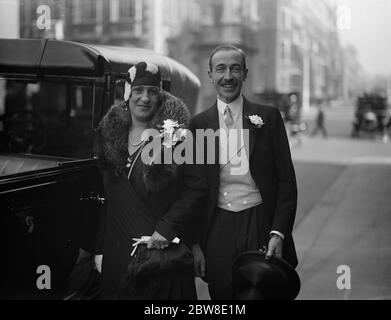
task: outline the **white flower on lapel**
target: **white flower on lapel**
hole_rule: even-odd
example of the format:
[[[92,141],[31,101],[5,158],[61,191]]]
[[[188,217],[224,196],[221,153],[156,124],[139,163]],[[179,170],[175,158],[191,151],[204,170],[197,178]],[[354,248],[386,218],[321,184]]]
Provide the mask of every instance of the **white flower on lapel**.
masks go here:
[[[183,141],[186,137],[186,130],[179,127],[183,126],[177,123],[179,122],[169,119],[167,119],[163,121],[162,130],[160,130],[161,134],[161,137],[163,137],[163,143],[161,144],[167,148],[171,148],[175,146],[179,141]]]
[[[165,133],[172,133],[174,132],[176,127],[180,127],[179,126],[178,122],[170,119],[167,119],[163,121],[162,129],[163,128]]]
[[[248,117],[251,123],[257,128],[261,128],[265,123],[261,117],[257,115],[252,115]]]

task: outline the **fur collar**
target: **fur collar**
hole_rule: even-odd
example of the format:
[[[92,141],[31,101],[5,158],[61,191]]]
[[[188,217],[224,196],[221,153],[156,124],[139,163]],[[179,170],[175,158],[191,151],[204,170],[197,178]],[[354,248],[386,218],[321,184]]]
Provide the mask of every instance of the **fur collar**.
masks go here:
[[[131,118],[129,109],[125,103],[111,107],[100,123],[97,130],[97,137],[96,150],[99,161],[103,168],[111,171],[118,175],[127,175],[127,169],[126,167],[128,155],[128,135],[131,124]],[[167,92],[163,91],[161,104],[158,110],[150,122],[149,127],[156,128],[163,123],[164,120],[169,119],[176,120],[179,124],[184,124],[184,128],[188,128],[190,121],[190,114],[187,107],[184,102]],[[172,164],[159,166],[159,170],[151,170],[146,165],[145,176],[145,181],[147,189],[151,190],[163,188],[176,175],[177,165]]]

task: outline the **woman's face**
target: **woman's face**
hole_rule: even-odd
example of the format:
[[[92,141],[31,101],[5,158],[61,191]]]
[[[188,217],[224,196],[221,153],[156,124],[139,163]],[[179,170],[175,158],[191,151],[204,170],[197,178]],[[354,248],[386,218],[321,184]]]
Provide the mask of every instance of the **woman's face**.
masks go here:
[[[132,117],[132,118],[137,120],[141,122],[147,122],[153,117],[159,106],[160,100],[160,90],[157,86],[140,85],[132,87],[131,94],[129,101],[129,105]]]

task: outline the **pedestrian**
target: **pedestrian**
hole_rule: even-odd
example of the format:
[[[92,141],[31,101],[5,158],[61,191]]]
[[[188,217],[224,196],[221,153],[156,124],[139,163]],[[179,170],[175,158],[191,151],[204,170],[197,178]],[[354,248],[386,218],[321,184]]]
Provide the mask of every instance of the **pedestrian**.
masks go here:
[[[234,260],[239,254],[249,250],[265,249],[267,259],[273,256],[282,257],[294,267],[298,264],[292,233],[297,204],[297,188],[294,168],[292,162],[288,140],[283,120],[278,109],[270,106],[260,105],[248,101],[242,94],[242,87],[248,75],[245,52],[230,44],[218,46],[210,55],[208,74],[217,94],[217,98],[213,106],[192,118],[192,129],[198,129],[220,131],[219,141],[213,150],[207,146],[209,153],[216,150],[215,164],[205,164],[205,173],[209,192],[194,222],[195,228],[193,251],[197,276],[201,276],[209,284],[209,292],[212,299],[233,299],[231,280],[231,267]],[[231,160],[230,155],[240,156],[241,161],[239,169]],[[232,135],[241,134],[236,140]],[[240,144],[235,143],[240,138]],[[229,157],[223,158],[228,153]]]
[[[324,107],[322,101],[319,101],[318,104],[318,110],[315,122],[315,126],[313,131],[312,132],[312,136],[315,136],[318,132],[320,129],[322,133],[324,138],[327,138],[328,135],[327,132],[325,125],[325,120]]]
[[[190,214],[192,207],[203,194],[202,183],[202,176],[194,174],[190,165],[166,164],[144,163],[141,153],[151,140],[145,134],[152,129],[160,130],[170,124],[172,129],[184,129],[189,126],[190,118],[188,110],[182,101],[161,89],[161,75],[158,66],[148,62],[141,62],[129,69],[125,87],[124,100],[121,104],[111,108],[100,123],[98,130],[97,150],[102,169],[106,202],[106,210],[102,218],[99,242],[96,249],[95,264],[102,277],[101,286],[101,299],[196,299],[193,262],[191,249],[184,243],[186,236],[183,232],[187,218]],[[175,261],[170,260],[171,250],[179,250]],[[171,242],[180,239],[180,246]],[[173,150],[176,146],[174,142],[169,148]],[[162,149],[167,147],[161,144]]]

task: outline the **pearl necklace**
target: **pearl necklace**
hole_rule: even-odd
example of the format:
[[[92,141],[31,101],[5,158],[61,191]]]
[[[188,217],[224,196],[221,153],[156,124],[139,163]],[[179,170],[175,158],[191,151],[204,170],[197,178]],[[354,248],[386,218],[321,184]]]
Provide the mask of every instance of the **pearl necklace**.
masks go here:
[[[137,143],[133,143],[131,139],[130,132],[129,130],[128,142],[131,146],[136,147],[140,146],[143,142],[144,143],[145,140],[141,138],[140,140],[141,141]]]
[[[129,136],[129,144],[134,147],[137,147],[141,145],[144,141],[145,140],[139,140],[141,141],[135,144],[133,143],[132,142],[130,138]]]

